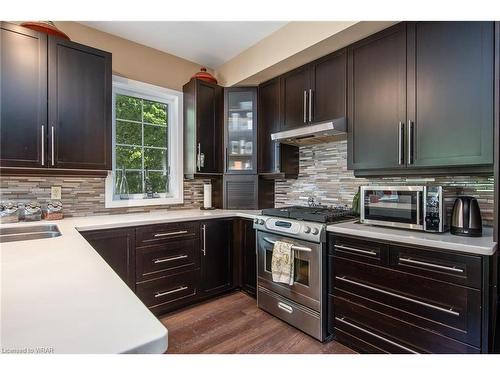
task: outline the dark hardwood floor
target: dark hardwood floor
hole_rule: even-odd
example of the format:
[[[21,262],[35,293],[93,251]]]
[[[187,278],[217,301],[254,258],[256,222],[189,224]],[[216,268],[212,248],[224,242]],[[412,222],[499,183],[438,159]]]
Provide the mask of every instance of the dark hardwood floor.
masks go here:
[[[241,292],[235,292],[193,307],[164,316],[161,320],[168,330],[169,341],[167,353],[173,354],[224,353],[244,353],[259,354],[270,353],[277,354],[326,353],[351,354],[355,352],[339,343],[334,341],[323,344],[319,342],[284,322],[257,308],[256,300]]]

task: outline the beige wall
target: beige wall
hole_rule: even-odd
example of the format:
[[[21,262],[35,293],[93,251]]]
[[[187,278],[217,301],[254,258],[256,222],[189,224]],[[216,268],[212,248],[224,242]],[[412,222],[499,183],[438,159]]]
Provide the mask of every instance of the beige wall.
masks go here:
[[[113,53],[113,73],[119,75],[132,79],[180,91],[185,83],[189,81],[190,77],[199,70],[201,65],[164,52],[85,26],[75,22],[56,22],[57,27],[66,33],[73,41],[107,51]]]
[[[258,84],[348,45],[395,23],[383,21],[371,22],[339,21],[307,21],[302,22],[291,22],[238,55],[215,70],[216,77],[224,86],[243,85],[253,85]]]

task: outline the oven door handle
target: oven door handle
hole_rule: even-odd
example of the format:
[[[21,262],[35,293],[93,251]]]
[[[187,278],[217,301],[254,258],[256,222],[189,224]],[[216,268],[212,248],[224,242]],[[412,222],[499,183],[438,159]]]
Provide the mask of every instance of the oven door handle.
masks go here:
[[[292,245],[292,250],[300,251],[311,252],[312,252],[312,249],[308,248],[309,247],[304,247],[300,246]],[[265,237],[263,239],[270,244],[274,245],[277,242],[272,240],[271,240]]]

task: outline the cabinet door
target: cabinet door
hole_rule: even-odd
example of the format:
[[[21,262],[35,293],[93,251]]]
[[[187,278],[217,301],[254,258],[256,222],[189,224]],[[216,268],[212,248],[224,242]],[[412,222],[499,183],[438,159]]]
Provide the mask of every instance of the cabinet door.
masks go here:
[[[53,167],[73,169],[87,169],[102,170],[111,169],[111,113],[112,107],[111,84],[111,54],[72,42],[54,37],[49,37],[49,161],[49,166]]]
[[[47,119],[47,38],[45,34],[39,33],[23,27],[6,23],[0,23],[0,59],[1,75],[0,84],[0,106],[1,110],[0,127],[0,166],[5,167],[43,167],[45,163],[44,154]]]
[[[242,233],[241,231],[242,239],[242,289],[247,292],[255,296],[256,294],[256,279],[257,281],[256,266],[257,262],[256,255],[256,238],[255,231],[253,228],[253,220],[242,220]]]
[[[134,230],[126,229],[115,229],[111,230],[104,230],[81,232],[82,235],[99,254],[131,289],[135,291],[135,257]]]
[[[309,66],[306,65],[287,73],[281,77],[281,130],[288,130],[306,125],[309,121],[308,112],[308,94],[310,87],[310,73]]]
[[[259,173],[272,173],[277,172],[279,165],[279,160],[277,160],[279,154],[277,150],[279,146],[276,142],[271,140],[271,134],[279,132],[280,128],[280,79],[277,78],[260,85],[258,91],[259,115],[258,119],[259,123],[257,131],[258,133],[258,169]]]
[[[406,28],[405,24],[399,24],[350,46],[348,52],[348,165],[350,169],[360,170],[364,169],[403,168],[405,163],[399,155],[403,153],[400,147],[400,131],[406,119]]]
[[[311,90],[312,112],[312,122],[321,122],[344,117],[346,116],[346,104],[347,56],[346,49],[343,49],[316,61],[311,64],[312,92]]]
[[[202,260],[201,264],[202,276],[202,281],[200,287],[201,292],[206,295],[212,294],[223,291],[231,287],[232,276],[231,257],[232,220],[211,220],[201,223],[201,238]]]
[[[251,174],[256,172],[256,156],[257,152],[256,141],[257,107],[257,94],[255,88],[227,88],[225,91],[225,98],[224,102],[225,112],[225,172],[231,174]]]
[[[440,167],[493,164],[493,146],[494,38],[494,22],[417,22],[408,25],[408,83],[408,120],[412,122],[413,159],[407,163],[413,167]]]
[[[219,86],[199,80],[197,80],[196,105],[197,127],[197,140],[198,152],[201,156],[198,173],[222,173],[222,150],[223,146],[222,131],[223,89]]]

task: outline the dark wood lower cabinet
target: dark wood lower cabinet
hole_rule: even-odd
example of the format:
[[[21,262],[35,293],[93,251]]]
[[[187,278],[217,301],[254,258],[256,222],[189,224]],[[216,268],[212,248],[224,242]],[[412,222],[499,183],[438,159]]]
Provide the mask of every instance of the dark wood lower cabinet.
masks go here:
[[[134,229],[111,229],[109,230],[98,230],[81,232],[81,234],[91,245],[98,253],[125,282],[135,292],[135,233]]]
[[[233,265],[234,269],[233,276],[233,283],[241,288],[244,292],[256,298],[257,267],[256,246],[256,238],[255,231],[253,228],[253,220],[247,219],[235,219],[233,227],[234,249],[235,259],[233,259]]]
[[[329,238],[329,287],[329,330],[341,342],[363,352],[380,353],[483,353],[492,351],[492,329],[488,322],[489,313],[496,309],[489,297],[488,281],[490,277],[488,270],[490,257],[471,255],[437,249],[430,249],[350,236],[339,236],[331,234]]]

